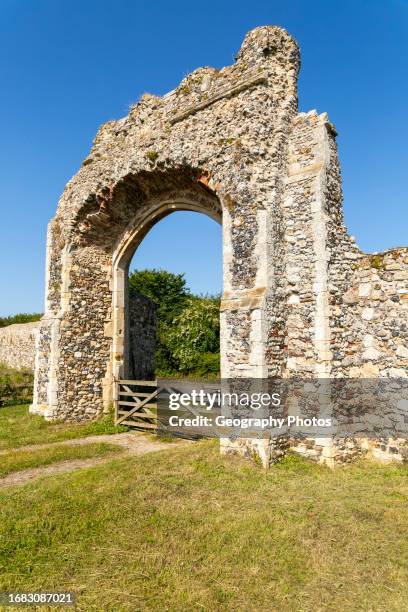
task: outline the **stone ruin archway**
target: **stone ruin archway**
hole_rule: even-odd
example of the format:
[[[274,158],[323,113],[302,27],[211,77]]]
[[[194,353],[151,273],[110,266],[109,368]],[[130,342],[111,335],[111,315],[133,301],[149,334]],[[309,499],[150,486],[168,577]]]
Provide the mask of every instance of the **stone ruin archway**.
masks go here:
[[[130,262],[141,242],[152,227],[163,218],[176,211],[191,211],[206,215],[221,224],[222,220],[222,209],[219,199],[205,185],[197,184],[188,185],[188,179],[187,184],[178,188],[160,190],[159,194],[153,197],[132,220],[122,236],[113,255],[112,279],[113,283],[112,318],[112,347],[111,370],[114,379],[127,378],[144,378],[130,375],[128,367],[130,343],[129,334],[129,306],[126,302],[128,298],[128,290],[127,285]],[[112,393],[110,388],[105,394],[107,403],[111,403]],[[164,175],[161,180],[165,182],[169,177]],[[178,176],[179,183],[182,176],[181,172]]]
[[[55,218],[49,224],[47,246],[46,309],[37,342],[33,410],[50,419],[80,420],[97,416],[112,400],[112,381],[124,365],[124,282],[131,253],[152,224],[174,209],[197,210],[223,221],[224,291],[221,306],[221,366],[223,378],[382,376],[401,376],[408,362],[401,341],[390,340],[407,318],[406,283],[407,249],[381,254],[379,265],[359,250],[343,224],[341,182],[335,137],[336,133],[326,114],[297,112],[298,45],[284,29],[265,25],[248,33],[233,65],[222,69],[200,68],[186,77],[175,90],[160,98],[146,93],[124,118],[101,126],[91,151],[76,176],[67,185],[59,203]],[[333,460],[337,452],[330,444],[319,449],[323,459]],[[261,454],[265,464],[273,457],[273,445],[267,443]],[[387,334],[376,336],[375,327],[381,327],[387,318]],[[238,445],[240,452],[247,453],[249,441]]]

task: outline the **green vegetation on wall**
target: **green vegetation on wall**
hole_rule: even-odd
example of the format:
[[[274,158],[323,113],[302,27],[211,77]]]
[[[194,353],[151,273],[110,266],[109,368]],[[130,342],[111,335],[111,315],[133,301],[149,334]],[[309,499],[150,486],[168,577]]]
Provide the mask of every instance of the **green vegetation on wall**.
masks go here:
[[[0,407],[6,405],[27,403],[32,400],[33,376],[32,370],[24,369],[18,370],[0,363]]]
[[[162,270],[151,269],[132,272],[129,277],[129,291],[144,294],[156,303],[158,323],[156,350],[156,375],[161,376],[169,376],[177,374],[203,376],[213,376],[219,374],[219,335],[220,331],[219,320],[219,312],[220,298],[216,296],[199,296],[191,294],[187,287],[183,274],[175,274]]]

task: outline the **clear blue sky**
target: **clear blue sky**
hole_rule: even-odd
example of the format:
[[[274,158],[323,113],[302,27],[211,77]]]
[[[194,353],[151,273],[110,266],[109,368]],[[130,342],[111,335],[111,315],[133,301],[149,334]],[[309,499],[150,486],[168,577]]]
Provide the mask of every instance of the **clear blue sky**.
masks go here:
[[[126,115],[128,106],[146,91],[161,95],[175,87],[186,73],[202,65],[224,66],[231,63],[247,30],[259,25],[276,24],[284,27],[298,40],[303,57],[299,86],[300,110],[327,111],[337,128],[344,184],[346,223],[363,250],[375,251],[408,243],[407,218],[408,124],[407,120],[408,0],[256,0],[156,1],[106,0],[0,0],[1,127],[0,180],[0,258],[1,274],[0,315],[43,309],[44,251],[46,224],[52,216],[65,183],[78,170],[100,123]],[[213,292],[220,289],[220,229],[201,215],[180,213],[157,224],[141,246],[134,261],[141,267],[161,266],[176,271],[185,270],[188,282],[194,291]],[[201,240],[185,240],[185,236],[199,233]],[[173,230],[178,233],[175,245]]]

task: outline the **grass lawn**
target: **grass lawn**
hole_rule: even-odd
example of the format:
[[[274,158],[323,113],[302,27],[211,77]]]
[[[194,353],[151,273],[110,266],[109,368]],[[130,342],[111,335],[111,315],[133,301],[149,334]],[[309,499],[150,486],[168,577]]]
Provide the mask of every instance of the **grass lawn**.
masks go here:
[[[167,450],[148,455],[115,459],[104,465],[34,481],[23,487],[11,487],[0,491],[0,590],[71,590],[77,592],[79,610],[235,611],[315,611],[330,610],[405,611],[408,594],[408,498],[407,467],[398,466],[357,465],[333,472],[290,456],[267,473],[245,461],[220,457],[215,441],[202,441],[183,447],[169,445]]]
[[[0,450],[21,447],[26,445],[56,442],[64,440],[94,435],[118,433],[121,431],[127,431],[126,427],[117,427],[113,424],[112,416],[106,416],[98,421],[81,424],[74,424],[54,423],[45,421],[44,418],[38,415],[29,414],[27,405],[0,408]]]
[[[100,458],[123,451],[123,448],[105,443],[89,443],[91,444],[70,446],[62,445],[56,445],[51,447],[35,450],[26,450],[22,449],[15,451],[10,451],[0,455],[0,478],[17,471],[49,465],[70,460],[80,460],[92,458]]]

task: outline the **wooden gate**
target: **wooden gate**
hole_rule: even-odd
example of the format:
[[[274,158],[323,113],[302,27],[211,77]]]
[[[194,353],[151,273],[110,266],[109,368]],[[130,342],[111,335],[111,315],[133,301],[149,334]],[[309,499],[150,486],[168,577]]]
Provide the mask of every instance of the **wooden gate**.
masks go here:
[[[157,426],[157,396],[159,392],[157,381],[129,380],[117,380],[115,387],[115,425],[121,424],[141,429],[151,429],[156,430]]]
[[[115,397],[114,401],[116,425],[122,424],[134,428],[144,430],[159,430],[163,433],[169,433],[178,437],[189,438],[207,437],[209,433],[204,430],[200,433],[197,428],[190,434],[186,429],[171,427],[169,431],[168,425],[169,407],[165,396],[174,393],[179,395],[197,387],[197,383],[189,380],[177,379],[160,379],[158,380],[117,380],[115,384]],[[191,404],[183,405],[184,412],[192,417],[199,416],[206,410],[206,404],[201,405],[199,409]],[[203,388],[214,393],[219,389],[219,382],[206,381],[205,383],[200,383],[200,387],[204,384]],[[158,412],[158,405],[159,397],[161,404]]]

